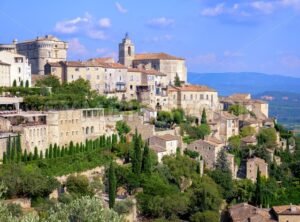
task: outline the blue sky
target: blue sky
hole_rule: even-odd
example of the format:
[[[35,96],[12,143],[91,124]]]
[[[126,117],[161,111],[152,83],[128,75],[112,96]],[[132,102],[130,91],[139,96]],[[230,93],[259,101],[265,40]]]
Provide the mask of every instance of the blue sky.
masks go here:
[[[17,0],[1,0],[0,7],[0,43],[9,43],[15,38],[22,40],[31,39],[41,35],[52,34],[63,40],[68,41],[70,45],[68,57],[73,60],[117,55],[118,45],[126,31],[136,45],[136,52],[165,52],[186,58],[189,71],[200,72],[237,72],[248,71],[295,76],[300,78],[300,0],[180,0],[60,0],[52,0],[47,2],[32,0],[21,1]]]

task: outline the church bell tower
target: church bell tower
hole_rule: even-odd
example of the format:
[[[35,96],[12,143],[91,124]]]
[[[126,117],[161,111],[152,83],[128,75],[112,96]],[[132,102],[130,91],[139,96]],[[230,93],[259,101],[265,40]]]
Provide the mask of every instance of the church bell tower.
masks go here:
[[[128,33],[126,33],[125,37],[119,45],[119,62],[127,67],[132,67],[132,62],[134,58],[135,53],[135,49],[134,45],[131,41],[128,35]]]

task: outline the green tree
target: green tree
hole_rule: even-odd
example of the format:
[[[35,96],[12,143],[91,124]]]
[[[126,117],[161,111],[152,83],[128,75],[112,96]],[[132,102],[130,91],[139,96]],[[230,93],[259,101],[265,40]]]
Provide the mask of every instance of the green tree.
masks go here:
[[[198,212],[194,214],[190,217],[190,221],[193,222],[218,222],[220,221],[219,217],[219,213],[214,211],[205,211],[203,212]]]
[[[60,88],[60,84],[59,80],[56,76],[52,75],[50,75],[45,78],[37,81],[36,86],[41,87],[51,87],[53,92],[55,92]]]
[[[174,85],[177,87],[181,87],[181,82],[179,77],[177,73],[176,74],[174,81]]]
[[[29,82],[30,81],[26,80],[25,85],[26,88],[29,88]]]
[[[15,79],[13,82],[13,87],[17,87],[17,81]]]
[[[241,145],[241,140],[240,136],[236,135],[235,136],[231,136],[228,140],[230,148],[234,149],[235,150],[239,150]]]
[[[242,114],[246,114],[249,113],[249,112],[245,106],[237,104],[233,105],[232,104],[229,108],[229,112],[235,115],[236,116],[238,116]]]
[[[142,139],[140,133],[139,135],[136,128],[133,138],[133,150],[132,167],[132,172],[139,176],[141,172],[142,162]]]
[[[20,85],[20,87],[24,87],[24,83],[23,80],[21,80]]]
[[[2,163],[5,164],[7,163],[7,157],[6,152],[3,152],[3,154]]]
[[[207,117],[205,107],[202,112],[201,120],[201,124],[207,124]]]
[[[109,198],[109,208],[113,208],[115,204],[116,188],[116,182],[117,184],[116,178],[114,164],[112,161],[109,168],[108,182]]]
[[[276,138],[277,140],[276,130],[273,128],[261,128],[257,136],[257,138],[258,144],[263,145],[265,145],[269,147],[272,147],[276,145]]]
[[[92,193],[89,186],[89,182],[87,177],[83,175],[79,175],[75,176],[76,175],[71,175],[67,177],[66,185],[68,192],[74,195],[84,196],[87,195],[91,195]]]
[[[38,150],[36,146],[34,149],[34,153],[33,160],[37,160],[39,156],[38,155]]]
[[[151,171],[151,160],[149,147],[147,142],[146,144],[145,142],[143,155],[142,166],[142,171],[145,173],[150,173]]]
[[[256,132],[255,128],[254,128],[250,126],[246,126],[242,128],[240,132],[241,137],[253,136],[257,133]]]
[[[260,206],[262,203],[262,195],[263,197],[262,190],[261,175],[260,169],[259,171],[259,168],[257,168],[256,186],[255,187],[254,204],[255,202],[256,206]]]
[[[227,158],[226,150],[224,149],[222,149],[218,154],[216,164],[216,169],[217,169],[223,172],[230,172],[229,164]]]

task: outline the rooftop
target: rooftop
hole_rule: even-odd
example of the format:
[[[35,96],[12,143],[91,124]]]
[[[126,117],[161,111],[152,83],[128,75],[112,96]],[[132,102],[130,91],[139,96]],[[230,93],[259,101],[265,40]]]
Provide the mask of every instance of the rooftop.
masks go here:
[[[10,64],[0,61],[0,65],[10,66]]]
[[[300,206],[294,205],[290,204],[292,205],[275,206],[272,208],[277,215],[300,215]]]
[[[149,144],[149,148],[156,152],[157,153],[166,152],[166,149],[164,147],[154,144],[150,145]]]
[[[159,52],[161,53],[148,53],[136,54],[134,60],[184,60],[184,58],[182,58],[174,56],[173,56],[165,53]]]
[[[215,92],[217,91],[207,86],[203,85],[183,85],[180,87],[170,86],[168,87],[168,91],[172,92],[177,91],[195,92]]]
[[[132,68],[128,68],[128,71],[131,72],[140,72],[147,75],[155,75],[166,76],[166,74],[164,74],[156,70],[152,69],[149,69],[145,70],[147,69]]]
[[[177,140],[179,139],[175,136],[170,134],[166,134],[162,135],[157,135],[153,137],[157,137],[163,140],[168,141]]]
[[[53,62],[47,63],[50,65],[54,67],[66,66],[69,67],[100,67],[105,68],[122,69],[127,69],[127,67],[121,64],[112,62],[100,62],[96,60],[92,60],[88,61],[75,61],[57,62]]]

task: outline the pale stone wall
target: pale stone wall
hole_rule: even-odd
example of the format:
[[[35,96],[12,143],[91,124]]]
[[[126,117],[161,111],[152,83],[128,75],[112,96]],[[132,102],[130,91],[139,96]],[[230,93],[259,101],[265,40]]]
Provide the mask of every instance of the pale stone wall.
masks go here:
[[[246,178],[251,180],[254,182],[256,182],[257,172],[258,167],[261,173],[261,176],[268,178],[268,164],[263,160],[259,158],[255,157],[255,158],[248,159],[247,162],[246,166],[247,166]]]
[[[44,152],[48,147],[48,129],[47,125],[27,125],[29,126],[24,126],[21,133],[21,143],[22,147],[26,149],[28,153],[29,152],[34,152],[34,148],[37,147],[39,151],[41,150]]]
[[[170,83],[174,83],[174,80],[177,73],[181,81],[187,82],[187,69],[185,64],[185,60],[160,60],[160,71],[168,76],[168,79]]]
[[[12,86],[15,79],[18,86],[20,85],[22,81],[23,81],[23,83],[24,87],[27,80],[29,84],[30,87],[31,85],[31,67],[29,63],[28,64],[28,59],[24,56],[20,54],[13,53],[5,51],[0,51],[0,61],[1,61],[5,63],[10,64],[9,78],[5,81],[5,85],[2,85],[2,82],[0,82],[0,86]],[[5,75],[6,77],[7,75],[7,71]],[[9,83],[6,81],[9,80]]]
[[[17,43],[17,52],[27,57],[32,67],[32,73],[37,74],[44,75],[44,67],[47,62],[54,62],[65,61],[67,57],[67,52],[68,44],[60,40],[55,37],[50,35],[46,35],[45,37],[38,37],[37,39],[29,41]]]
[[[198,152],[202,157],[204,161],[207,168],[210,169],[214,169],[215,167],[216,162],[218,153],[219,153],[223,146],[222,144],[218,145],[213,145],[205,141],[201,140],[197,140],[188,145],[187,144],[187,149],[193,151]]]
[[[142,73],[140,72],[131,72],[129,70],[126,76],[127,77],[126,79],[127,87],[126,96],[128,100],[137,99],[137,95],[136,92],[137,86],[142,85]]]
[[[300,215],[279,215],[278,218],[278,222],[299,222],[300,220]]]
[[[168,101],[169,110],[173,109],[174,108],[183,108],[186,114],[195,116],[200,117],[204,108],[206,109],[208,116],[212,111],[216,111],[219,110],[218,92],[208,92],[188,91],[172,91],[168,93]]]
[[[0,86],[4,86],[8,87],[11,86],[11,82],[10,77],[11,77],[10,72],[10,65],[2,64],[1,65],[1,60],[0,63]]]

